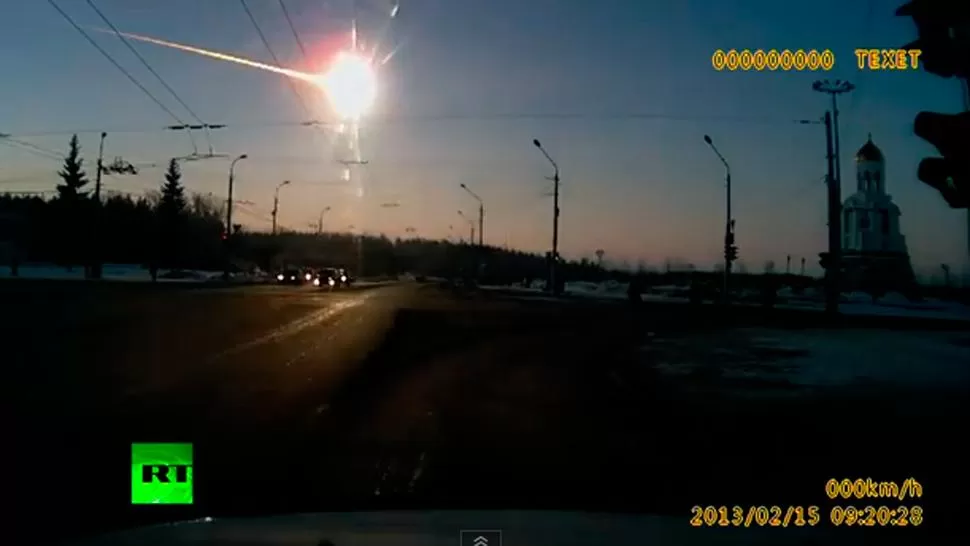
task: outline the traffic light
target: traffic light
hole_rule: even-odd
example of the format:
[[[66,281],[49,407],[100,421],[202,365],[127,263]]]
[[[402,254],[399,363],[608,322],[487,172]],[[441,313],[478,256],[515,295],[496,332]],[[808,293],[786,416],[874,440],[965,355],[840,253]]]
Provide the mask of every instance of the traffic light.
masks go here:
[[[917,49],[921,51],[919,58],[924,68],[930,73],[947,78],[953,77],[966,78],[970,75],[970,48],[967,24],[970,19],[970,11],[963,7],[958,7],[959,2],[951,0],[913,0],[897,9],[896,15],[913,18],[919,38],[903,47],[909,50]]]
[[[921,161],[918,168],[918,176],[921,181],[936,189],[952,208],[970,208],[970,152],[970,111],[959,114],[944,114],[929,112],[920,112],[916,117],[914,128],[916,134],[937,148],[943,157],[927,158]]]
[[[904,47],[908,49],[920,49],[922,66],[929,72],[945,78],[956,77],[966,80],[970,74],[970,10],[956,8],[958,3],[951,0],[913,0],[898,9],[895,15],[911,17],[917,27],[918,39]],[[966,156],[970,147],[970,113],[948,114],[929,112],[920,112],[915,119],[914,128],[916,135],[932,144],[943,157],[927,158],[921,161],[918,170],[918,179],[937,190],[952,208],[970,208],[970,159]]]
[[[738,258],[738,247],[735,245],[730,245],[725,248],[725,257],[727,261],[732,262],[736,261]]]

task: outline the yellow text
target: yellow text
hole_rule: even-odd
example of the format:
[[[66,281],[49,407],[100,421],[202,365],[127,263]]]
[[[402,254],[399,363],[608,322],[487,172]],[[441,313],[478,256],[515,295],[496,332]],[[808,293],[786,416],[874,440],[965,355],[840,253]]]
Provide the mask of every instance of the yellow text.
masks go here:
[[[915,70],[919,68],[919,61],[922,51],[918,49],[856,49],[855,53],[859,70],[883,71],[898,70]]]

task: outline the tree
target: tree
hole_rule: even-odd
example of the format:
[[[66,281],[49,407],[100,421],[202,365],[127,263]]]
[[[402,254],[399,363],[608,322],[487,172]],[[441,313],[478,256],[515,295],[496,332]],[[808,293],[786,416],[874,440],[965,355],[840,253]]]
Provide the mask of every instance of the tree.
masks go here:
[[[767,274],[773,274],[775,271],[775,265],[774,261],[770,260],[769,260],[765,262],[764,267],[764,273]]]
[[[597,258],[597,263],[598,267],[602,268],[603,266],[603,259],[605,254],[605,250],[601,249],[596,249],[595,254]]]
[[[185,196],[184,187],[181,182],[181,171],[177,160],[173,158],[170,162],[167,170],[165,174],[165,182],[162,186],[160,191],[161,195],[158,205],[158,210],[161,215],[171,218],[178,217],[184,215],[187,207],[187,201]]]
[[[64,163],[63,169],[57,173],[63,181],[63,184],[59,184],[56,188],[60,199],[67,202],[76,202],[87,198],[87,192],[82,189],[89,181],[83,169],[83,160],[80,156],[80,147],[77,135],[72,136],[69,145],[69,151]]]
[[[181,266],[183,237],[186,225],[187,207],[187,202],[181,179],[181,173],[177,159],[172,159],[165,174],[165,182],[161,187],[159,199],[156,206],[160,265],[176,268]]]

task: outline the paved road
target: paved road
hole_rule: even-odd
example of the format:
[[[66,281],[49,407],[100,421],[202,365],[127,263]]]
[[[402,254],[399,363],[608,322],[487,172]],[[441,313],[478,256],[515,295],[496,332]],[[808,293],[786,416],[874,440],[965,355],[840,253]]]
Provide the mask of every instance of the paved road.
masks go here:
[[[684,381],[660,377],[643,366],[643,346],[717,327],[683,311],[634,311],[624,305],[570,304],[459,296],[416,284],[332,293],[293,287],[203,288],[76,288],[55,284],[0,285],[7,303],[1,323],[15,409],[14,438],[20,524],[42,524],[45,532],[74,534],[107,526],[204,515],[393,507],[610,509],[682,514],[687,522],[691,505],[786,504],[831,506],[823,494],[824,480],[835,477],[918,478],[936,496],[919,501],[941,519],[947,509],[942,495],[963,483],[967,449],[953,445],[956,419],[966,419],[966,404],[957,396],[934,395],[934,404],[914,406],[884,393],[741,400],[683,388]],[[197,507],[189,509],[128,506],[131,441],[192,441],[196,450]],[[55,529],[44,511],[63,504]],[[710,384],[717,378],[697,376],[687,382]]]

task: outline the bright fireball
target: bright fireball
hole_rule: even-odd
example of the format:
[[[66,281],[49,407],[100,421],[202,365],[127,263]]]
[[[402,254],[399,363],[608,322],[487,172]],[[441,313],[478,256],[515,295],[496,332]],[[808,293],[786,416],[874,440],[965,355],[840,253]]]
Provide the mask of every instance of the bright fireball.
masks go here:
[[[321,77],[321,84],[335,112],[343,119],[347,121],[357,121],[370,110],[376,100],[377,90],[376,75],[371,64],[366,58],[348,51],[342,51],[336,57],[328,70]]]

